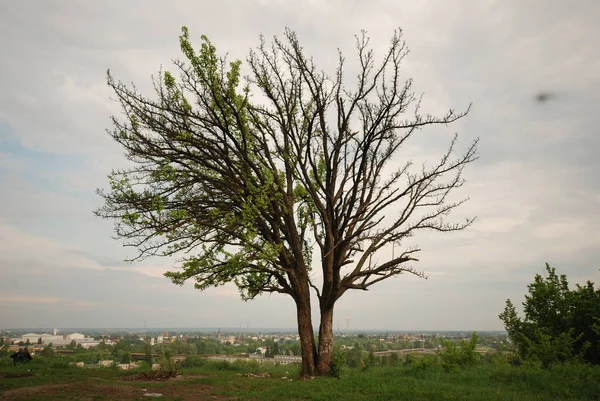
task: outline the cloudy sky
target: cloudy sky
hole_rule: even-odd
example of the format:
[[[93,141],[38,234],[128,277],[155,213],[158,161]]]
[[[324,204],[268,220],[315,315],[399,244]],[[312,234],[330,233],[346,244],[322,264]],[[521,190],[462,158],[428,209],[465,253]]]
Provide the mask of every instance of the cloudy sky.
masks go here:
[[[411,52],[404,65],[405,76],[414,78],[414,89],[425,94],[424,111],[440,113],[451,107],[459,109],[474,105],[469,117],[451,126],[424,131],[421,143],[398,157],[437,157],[453,133],[459,131],[461,147],[480,136],[480,159],[464,172],[468,182],[459,195],[472,198],[455,216],[478,216],[477,222],[465,232],[454,234],[421,233],[414,241],[423,249],[417,267],[429,273],[429,280],[405,277],[388,280],[367,292],[346,294],[336,306],[336,327],[357,329],[502,330],[498,317],[508,297],[519,303],[535,273],[543,273],[545,261],[567,274],[571,282],[600,281],[600,47],[596,44],[600,33],[600,3],[596,0],[563,1],[553,0],[453,0],[419,1],[298,0],[146,1],[22,0],[0,2],[0,328],[35,327],[142,327],[145,320],[147,327],[295,327],[294,302],[282,296],[264,296],[246,304],[230,286],[199,292],[189,286],[177,287],[161,275],[174,261],[155,258],[131,265],[121,261],[135,254],[111,238],[112,223],[95,218],[91,212],[101,204],[94,189],[107,186],[106,174],[125,163],[121,151],[105,132],[111,114],[118,111],[104,80],[108,67],[118,79],[135,84],[149,95],[150,76],[179,56],[178,37],[182,25],[187,25],[196,44],[203,33],[232,58],[244,58],[261,33],[268,37],[281,34],[286,26],[294,30],[319,67],[333,72],[337,48],[341,48],[351,62],[354,34],[367,29],[378,56],[383,52],[395,28],[401,27]],[[537,103],[534,96],[542,91],[554,94],[547,102]]]

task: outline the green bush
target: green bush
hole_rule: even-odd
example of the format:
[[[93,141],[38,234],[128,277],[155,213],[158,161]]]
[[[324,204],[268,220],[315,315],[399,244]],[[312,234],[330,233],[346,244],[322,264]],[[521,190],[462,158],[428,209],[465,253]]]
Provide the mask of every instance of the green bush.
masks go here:
[[[256,360],[237,360],[230,364],[233,371],[244,371],[259,372],[261,369],[261,363]]]
[[[536,392],[544,395],[546,399],[593,400],[597,400],[600,393],[600,367],[573,361],[569,361],[562,364],[553,364],[544,369],[540,361],[525,360],[521,366],[498,365],[494,366],[493,371],[494,382],[509,387],[521,387],[523,391]]]
[[[512,361],[516,356],[513,354],[498,352],[488,352],[483,355],[482,360],[487,363],[495,365],[502,365],[517,364]]]
[[[237,360],[233,362],[230,362],[226,360],[208,360],[205,365],[213,368],[213,369],[221,371],[248,372],[259,372],[261,369],[261,363],[255,360]]]
[[[593,364],[600,364],[600,329],[598,325],[600,313],[600,290],[590,280],[583,286],[577,285],[575,290],[570,290],[566,275],[557,275],[555,269],[546,264],[547,276],[535,275],[533,283],[528,285],[529,295],[525,295],[525,300],[523,304],[524,318],[519,317],[510,299],[507,300],[505,310],[499,315],[511,340],[515,351],[523,359],[528,359],[541,364],[548,369],[552,364],[583,360]]]
[[[363,351],[358,343],[355,343],[354,347],[345,353],[346,365],[352,368],[365,368],[365,359],[363,353]]]
[[[46,347],[40,351],[39,355],[44,358],[53,358],[54,356],[54,350],[50,346]]]
[[[159,363],[160,367],[159,372],[162,377],[176,377],[180,372],[180,367],[175,358],[162,358]]]
[[[440,360],[442,366],[446,372],[454,371],[460,368],[475,364],[479,359],[479,357],[475,350],[479,337],[476,332],[473,332],[469,341],[461,340],[460,345],[450,341],[443,341],[444,350],[435,351]]]
[[[339,379],[343,378],[342,377],[345,365],[345,356],[341,351],[336,349],[334,352],[333,359],[329,373],[329,376]]]
[[[123,364],[127,364],[131,363],[131,354],[128,352],[123,352],[121,358],[121,363]]]
[[[68,368],[70,367],[69,363],[71,362],[70,360],[66,358],[61,356],[62,357],[57,357],[50,359],[44,360],[44,365],[49,368],[54,369],[63,369]]]
[[[203,367],[206,363],[206,360],[203,358],[199,356],[195,355],[188,355],[185,360],[183,360],[180,364],[181,367],[184,368]]]
[[[234,370],[231,362],[230,362],[226,360],[217,360],[215,361],[211,361],[211,365],[212,365],[218,370],[226,371],[233,370]]]
[[[363,370],[367,370],[369,368],[377,365],[377,361],[373,351],[370,351],[362,367]]]
[[[421,358],[415,358],[413,359],[411,364],[411,368],[417,370],[427,370],[437,364],[437,359],[435,358],[427,357],[423,357]]]

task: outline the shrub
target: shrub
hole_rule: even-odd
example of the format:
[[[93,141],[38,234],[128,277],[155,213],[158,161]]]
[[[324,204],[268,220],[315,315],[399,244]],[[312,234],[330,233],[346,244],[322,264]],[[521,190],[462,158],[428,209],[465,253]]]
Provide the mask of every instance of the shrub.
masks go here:
[[[128,352],[122,349],[118,349],[116,353],[117,359],[123,364],[127,364],[131,363],[131,354]]]
[[[199,356],[195,355],[188,355],[185,360],[183,360],[180,364],[181,367],[184,368],[203,367],[206,363],[206,360],[203,358]]]
[[[54,357],[56,358],[49,359],[45,361],[45,365],[49,368],[54,369],[59,369],[68,368],[71,366],[69,365],[70,361],[69,360],[63,357]]]
[[[519,357],[513,354],[497,352],[488,352],[483,355],[483,361],[490,364],[497,365],[504,365],[513,364],[513,359]]]
[[[40,351],[39,355],[44,358],[53,358],[54,356],[54,350],[50,346],[46,347]]]
[[[435,365],[437,361],[435,360],[437,359],[429,357],[415,358],[413,357],[411,364],[412,369],[421,370],[426,370],[430,368]]]
[[[516,351],[521,358],[536,360],[547,368],[556,363],[582,360],[594,364],[600,364],[600,329],[598,325],[600,313],[600,290],[590,280],[583,286],[577,285],[575,290],[570,290],[566,275],[557,275],[555,269],[546,264],[547,276],[535,275],[533,283],[528,285],[529,295],[525,296],[523,307],[525,315],[524,319],[519,317],[510,299],[507,300],[505,310],[499,316],[502,321]]]
[[[329,376],[339,379],[341,379],[343,373],[345,362],[345,358],[343,353],[338,350],[334,350],[333,360],[331,366],[329,373]]]
[[[436,353],[440,359],[442,366],[446,372],[454,371],[462,367],[463,367],[475,364],[478,359],[478,355],[475,351],[478,339],[479,338],[476,332],[473,332],[469,341],[461,340],[460,345],[450,341],[443,341],[444,349],[436,351]]]
[[[346,352],[345,357],[346,355],[346,363],[348,367],[355,368],[364,368],[365,364],[363,352],[358,343],[356,343],[353,348]]]
[[[162,377],[168,377],[166,378],[175,377],[180,373],[180,367],[175,358],[162,358],[159,363],[160,366],[159,371]]]
[[[255,373],[259,371],[261,366],[261,365],[258,361],[254,360],[236,360],[231,364],[231,369],[235,371],[246,371],[250,370],[250,371]]]
[[[211,360],[206,362],[207,365],[212,367],[217,370],[222,371],[247,372],[249,371],[254,373],[260,370],[261,365],[258,361],[254,360],[237,360],[233,362],[230,362],[226,360]]]
[[[370,351],[363,367],[362,368],[363,370],[367,370],[369,368],[377,365],[377,361],[373,351]]]

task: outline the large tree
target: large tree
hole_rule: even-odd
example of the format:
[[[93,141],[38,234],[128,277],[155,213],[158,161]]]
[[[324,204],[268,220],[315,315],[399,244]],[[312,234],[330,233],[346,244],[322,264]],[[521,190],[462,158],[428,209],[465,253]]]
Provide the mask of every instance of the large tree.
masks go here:
[[[395,32],[382,61],[376,62],[366,34],[357,36],[358,72],[349,88],[345,83],[345,60],[341,54],[333,76],[318,70],[302,48],[295,33],[286,29],[284,36],[267,44],[263,38],[247,59],[248,77],[240,84],[241,61],[227,62],[205,36],[198,51],[192,47],[185,26],[179,41],[185,60],[174,60],[176,73],[162,72],[154,81],[155,95],[150,98],[116,80],[108,72],[108,85],[113,89],[124,115],[112,118],[114,128],[108,132],[123,148],[134,167],[113,172],[109,177],[111,191],[99,191],[105,202],[96,215],[116,220],[116,235],[138,250],[136,259],[154,255],[183,255],[176,271],[164,273],[177,285],[191,279],[199,290],[232,282],[239,288],[242,298],[248,300],[260,294],[277,292],[291,296],[296,305],[304,375],[326,374],[331,366],[333,353],[333,315],[335,302],[348,290],[364,290],[385,279],[407,272],[421,277],[425,274],[408,265],[420,249],[406,245],[404,240],[423,229],[446,232],[466,229],[473,219],[451,224],[444,218],[465,200],[451,201],[448,194],[463,184],[462,169],[476,159],[476,140],[458,157],[453,156],[457,136],[448,141],[449,147],[434,164],[414,170],[411,162],[397,154],[410,137],[428,125],[446,125],[468,114],[451,110],[441,117],[420,114],[420,99],[412,92],[412,81],[399,75],[401,63],[407,52],[399,30]],[[321,318],[316,342],[311,317],[311,288],[316,294]]]

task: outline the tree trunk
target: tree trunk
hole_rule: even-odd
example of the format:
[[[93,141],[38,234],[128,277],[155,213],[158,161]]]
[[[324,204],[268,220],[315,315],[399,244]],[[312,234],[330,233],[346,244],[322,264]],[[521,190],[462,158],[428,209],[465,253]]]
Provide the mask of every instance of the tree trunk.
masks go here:
[[[315,376],[317,372],[316,365],[317,355],[313,328],[311,314],[310,294],[307,289],[306,294],[302,293],[296,296],[296,301],[297,311],[298,329],[300,340],[302,359],[302,376]]]
[[[331,368],[331,365],[333,361],[333,348],[334,344],[333,331],[333,306],[321,306],[321,316],[319,333],[318,356],[318,360],[317,371],[318,375],[324,375],[328,373]]]

